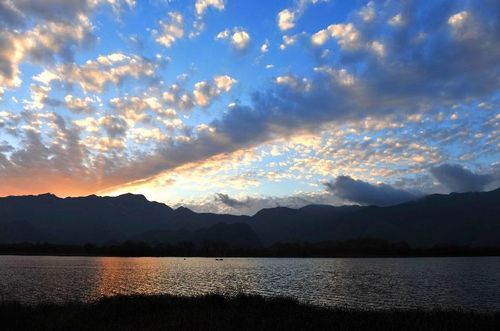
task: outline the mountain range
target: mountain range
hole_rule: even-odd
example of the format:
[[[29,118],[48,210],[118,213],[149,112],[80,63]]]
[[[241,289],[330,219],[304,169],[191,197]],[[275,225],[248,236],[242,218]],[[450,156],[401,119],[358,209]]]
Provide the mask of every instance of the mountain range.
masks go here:
[[[315,242],[345,240],[357,238],[377,238],[393,241],[404,241],[413,247],[428,247],[439,244],[483,246],[500,244],[500,188],[489,192],[452,193],[447,195],[432,194],[413,201],[387,207],[367,206],[350,206],[310,205],[297,209],[282,207],[263,209],[252,216],[238,216],[225,214],[197,213],[185,207],[174,209],[162,203],[149,201],[142,195],[126,194],[115,197],[102,197],[96,196],[61,198],[51,194],[32,196],[13,196],[0,198],[0,243],[43,242],[66,244],[105,244],[122,242],[127,240],[142,241],[154,244],[164,243],[175,244],[186,242],[199,245],[209,242],[222,242],[237,248],[250,248],[288,242]]]

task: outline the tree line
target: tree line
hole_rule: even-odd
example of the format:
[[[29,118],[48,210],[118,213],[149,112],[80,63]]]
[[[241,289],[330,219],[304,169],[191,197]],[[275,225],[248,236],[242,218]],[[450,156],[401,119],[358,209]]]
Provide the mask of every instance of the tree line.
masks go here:
[[[231,247],[226,242],[206,241],[198,245],[188,242],[181,242],[173,244],[160,243],[154,244],[138,241],[127,241],[120,243],[106,244],[102,245],[90,244],[79,245],[43,243],[24,243],[0,244],[0,254],[39,255],[71,255],[94,256],[147,256],[156,257],[167,256],[192,257],[196,256],[203,257],[348,257],[361,257],[394,256],[400,257],[423,256],[500,256],[500,246],[475,247],[444,244],[437,245],[427,248],[412,248],[405,242],[391,242],[383,239],[367,238],[361,238],[344,241],[327,241],[315,243],[302,242],[298,243],[278,243],[266,247],[252,248]]]

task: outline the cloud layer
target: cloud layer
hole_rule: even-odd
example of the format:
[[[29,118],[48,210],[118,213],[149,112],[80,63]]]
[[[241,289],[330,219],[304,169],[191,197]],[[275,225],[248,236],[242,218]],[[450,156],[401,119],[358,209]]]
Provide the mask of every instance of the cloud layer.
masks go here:
[[[416,199],[418,196],[405,190],[393,188],[392,186],[385,184],[374,185],[360,180],[355,180],[348,176],[339,176],[335,181],[324,183],[326,189],[340,198],[350,202],[365,205],[374,205],[381,206],[394,205]]]
[[[489,174],[477,174],[456,164],[444,164],[431,169],[432,175],[442,184],[454,192],[470,192],[483,191],[486,185],[493,181],[493,176]]]
[[[337,198],[363,204],[391,204],[411,197],[413,191],[432,192],[482,190],[495,185],[494,171],[499,155],[500,127],[500,34],[500,5],[495,1],[394,2],[345,5],[344,13],[330,1],[298,0],[279,8],[217,0],[194,0],[189,5],[159,2],[145,3],[130,1],[40,1],[20,1],[0,3],[0,195],[51,192],[62,194],[114,193],[126,189],[140,190],[163,201],[175,199],[171,189],[209,204],[250,211],[271,201],[294,204],[292,197],[306,197],[307,202],[338,202]],[[254,24],[247,16],[261,16],[263,24]],[[212,163],[223,158],[226,166],[216,167]],[[325,196],[323,181],[334,195]],[[392,187],[369,183],[393,183]],[[195,180],[186,168],[198,175]]]

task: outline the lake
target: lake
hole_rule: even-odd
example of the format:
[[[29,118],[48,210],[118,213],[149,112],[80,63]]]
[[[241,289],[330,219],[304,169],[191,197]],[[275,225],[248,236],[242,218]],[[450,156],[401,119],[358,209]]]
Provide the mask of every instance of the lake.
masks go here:
[[[222,261],[217,261],[213,258],[170,258],[69,257],[23,256],[0,256],[0,295],[5,300],[17,300],[28,303],[44,302],[87,301],[119,294],[156,294],[197,295],[209,293],[236,294],[241,292],[269,296],[290,296],[311,304],[362,309],[419,308],[460,308],[468,310],[500,310],[500,257],[405,258],[226,258]]]

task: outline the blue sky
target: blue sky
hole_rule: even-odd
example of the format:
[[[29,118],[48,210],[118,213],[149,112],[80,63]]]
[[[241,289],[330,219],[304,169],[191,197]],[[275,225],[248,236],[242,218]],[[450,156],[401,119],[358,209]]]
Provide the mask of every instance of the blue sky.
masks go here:
[[[19,1],[0,3],[0,165],[1,195],[52,193],[62,196],[97,194],[110,195],[132,192],[175,206],[186,205],[196,210],[250,214],[262,208],[283,205],[297,207],[310,203],[392,204],[431,193],[493,189],[500,185],[499,143],[500,111],[500,5],[495,1],[356,1],[310,0],[272,1],[209,0]]]

